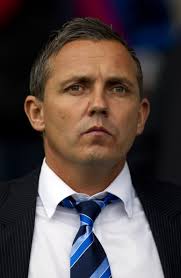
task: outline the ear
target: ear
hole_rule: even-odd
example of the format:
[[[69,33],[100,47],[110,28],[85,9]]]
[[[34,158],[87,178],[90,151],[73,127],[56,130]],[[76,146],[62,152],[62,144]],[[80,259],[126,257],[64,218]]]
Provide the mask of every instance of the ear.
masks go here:
[[[148,99],[145,98],[141,100],[140,105],[139,113],[138,118],[137,131],[137,135],[139,135],[143,132],[145,125],[146,122],[150,112],[150,104],[148,100]]]
[[[34,96],[29,95],[29,96],[26,97],[24,105],[24,109],[27,116],[30,122],[30,123],[34,129],[38,131],[43,132],[45,127],[44,120],[43,102]]]

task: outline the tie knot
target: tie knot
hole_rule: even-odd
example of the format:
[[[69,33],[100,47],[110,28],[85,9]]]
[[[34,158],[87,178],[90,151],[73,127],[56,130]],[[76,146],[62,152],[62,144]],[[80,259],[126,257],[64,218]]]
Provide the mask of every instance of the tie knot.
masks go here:
[[[82,225],[88,225],[92,226],[95,220],[101,211],[101,209],[108,205],[109,204],[117,201],[120,200],[119,198],[114,195],[113,195],[110,193],[109,193],[102,199],[94,199],[80,202],[75,200],[75,199],[70,196],[70,197],[64,199],[61,203],[62,206],[70,208],[75,208],[80,215],[81,226]]]
[[[88,225],[92,226],[95,220],[101,211],[101,207],[93,200],[88,200],[90,201],[83,201],[76,205],[75,207],[78,212],[79,212],[80,216],[80,218],[82,225]]]

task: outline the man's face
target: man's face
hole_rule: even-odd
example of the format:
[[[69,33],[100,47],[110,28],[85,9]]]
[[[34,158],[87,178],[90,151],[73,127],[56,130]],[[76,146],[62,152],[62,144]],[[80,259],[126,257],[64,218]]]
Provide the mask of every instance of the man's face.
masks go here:
[[[103,40],[101,41],[81,40],[77,40],[66,44],[59,52],[56,57],[51,58],[50,63],[50,77],[45,85],[44,99],[42,103],[41,114],[41,128],[38,129],[44,132],[44,141],[46,158],[48,162],[49,157],[54,159],[58,162],[75,164],[106,163],[118,163],[126,159],[126,155],[132,144],[136,135],[141,133],[144,127],[148,112],[148,104],[147,100],[140,101],[138,84],[137,79],[137,69],[134,61],[127,50],[119,42]]]

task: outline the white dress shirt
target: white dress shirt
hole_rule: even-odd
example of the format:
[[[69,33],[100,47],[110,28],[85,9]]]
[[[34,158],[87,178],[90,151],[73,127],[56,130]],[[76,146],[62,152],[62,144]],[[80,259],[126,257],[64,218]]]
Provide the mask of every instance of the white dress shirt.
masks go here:
[[[149,225],[142,207],[133,187],[127,163],[121,172],[105,191],[90,197],[88,195],[77,193],[61,180],[48,166],[44,160],[41,170],[39,181],[39,187],[37,201],[34,233],[30,260],[29,273],[29,278],[70,278],[69,260],[72,243],[79,229],[80,223],[79,216],[75,209],[69,209],[57,205],[65,198],[71,195],[76,198],[81,199],[88,199],[102,196],[106,192],[110,192],[118,197],[123,201],[109,205],[103,209],[95,221],[94,226],[94,232],[101,243],[107,255],[110,265],[113,278],[164,278],[160,261],[154,240]]]

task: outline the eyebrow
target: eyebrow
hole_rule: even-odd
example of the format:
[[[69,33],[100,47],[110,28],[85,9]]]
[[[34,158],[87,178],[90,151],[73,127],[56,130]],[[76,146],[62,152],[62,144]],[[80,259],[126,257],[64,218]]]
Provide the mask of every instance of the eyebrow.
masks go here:
[[[113,85],[117,83],[126,84],[128,86],[133,88],[134,87],[135,87],[134,83],[129,80],[128,78],[124,77],[111,77],[107,79],[106,82],[108,85]]]
[[[63,87],[67,85],[73,83],[71,82],[76,82],[80,83],[89,84],[93,83],[95,79],[94,78],[82,75],[78,76],[80,75],[74,75],[76,76],[72,76],[71,78],[64,80],[61,82],[60,81],[60,86]]]

